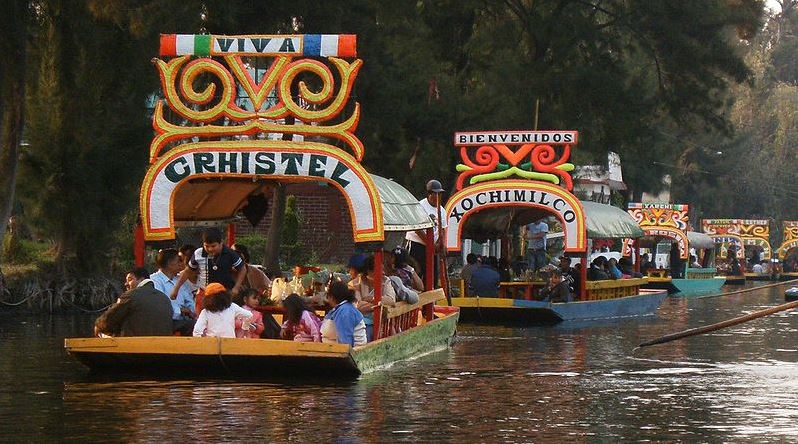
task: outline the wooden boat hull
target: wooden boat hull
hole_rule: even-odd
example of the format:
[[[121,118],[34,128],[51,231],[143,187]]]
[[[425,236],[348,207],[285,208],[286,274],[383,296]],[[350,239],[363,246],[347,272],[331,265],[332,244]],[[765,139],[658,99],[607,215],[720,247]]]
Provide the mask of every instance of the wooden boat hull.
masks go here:
[[[757,273],[747,272],[745,275],[746,279],[750,281],[770,281],[774,279],[774,276],[770,274],[761,274]]]
[[[342,344],[308,343],[280,340],[257,339],[170,337],[67,338],[64,347],[74,357],[93,371],[122,375],[139,374],[182,377],[208,375],[241,376],[259,378],[306,376],[322,378],[354,378],[361,374],[389,366],[399,361],[405,360],[443,349],[450,345],[456,329],[459,313],[455,311],[442,317],[395,335],[354,348]]]
[[[658,290],[644,290],[637,295],[618,298],[588,301],[582,301],[567,303],[554,303],[513,299],[489,298],[452,298],[452,304],[460,308],[462,322],[492,323],[551,324],[567,321],[620,318],[649,315],[654,314],[659,306],[667,295],[666,291]]]
[[[679,297],[697,297],[715,295],[721,292],[721,288],[725,282],[725,278],[719,277],[718,278],[696,279],[672,279],[671,283],[677,288],[678,292],[672,295]]]
[[[790,280],[798,280],[798,272],[782,272],[779,276],[779,280],[785,281]]]

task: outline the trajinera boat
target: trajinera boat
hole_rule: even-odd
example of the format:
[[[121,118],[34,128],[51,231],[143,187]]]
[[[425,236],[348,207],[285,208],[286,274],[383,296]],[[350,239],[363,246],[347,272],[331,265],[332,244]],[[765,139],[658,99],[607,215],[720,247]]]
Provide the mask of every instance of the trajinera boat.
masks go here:
[[[641,203],[629,203],[628,210],[646,234],[640,241],[641,245],[651,248],[656,256],[659,245],[668,244],[667,253],[669,268],[661,267],[650,269],[648,288],[664,288],[676,296],[706,296],[719,293],[721,287],[725,282],[725,277],[715,277],[717,271],[714,265],[715,243],[708,235],[688,230],[688,204]],[[695,252],[695,259],[701,267],[693,266],[690,253],[692,247]]]
[[[177,225],[218,224],[229,220],[247,205],[249,196],[269,190],[280,183],[309,182],[338,189],[349,207],[354,240],[362,250],[375,252],[375,275],[381,275],[383,244],[391,248],[410,230],[427,230],[432,237],[432,222],[413,195],[397,183],[368,173],[361,164],[365,149],[354,133],[360,114],[360,104],[355,103],[348,118],[341,116],[362,61],[356,58],[356,37],[351,35],[275,35],[253,36],[162,35],[160,55],[171,59],[155,61],[161,80],[164,98],[155,107],[153,122],[156,133],[150,147],[150,165],[140,192],[141,225],[137,234],[136,257],[143,262],[144,241],[166,241],[174,239]],[[433,305],[446,296],[440,288],[420,294],[418,303],[374,308],[374,341],[358,347],[335,343],[305,343],[283,340],[200,337],[126,337],[65,339],[67,351],[93,370],[120,373],[171,373],[185,377],[198,373],[244,374],[259,378],[307,373],[315,377],[354,376],[448,347],[455,332],[459,310]],[[268,64],[260,78],[245,61]],[[381,300],[379,278],[375,290],[375,302]],[[313,90],[304,82],[313,79]]]
[[[499,295],[460,294],[451,298],[451,304],[460,308],[462,320],[491,323],[555,323],[565,321],[618,318],[653,314],[666,296],[665,291],[640,289],[647,279],[626,279],[586,282],[587,260],[591,239],[633,238],[644,235],[633,219],[621,209],[592,202],[582,202],[572,193],[573,185],[569,172],[575,167],[567,161],[579,134],[575,131],[487,131],[455,134],[455,144],[459,149],[462,161],[457,167],[459,173],[455,192],[444,207],[448,225],[446,246],[449,253],[461,252],[464,239],[502,239],[504,247],[510,244],[512,230],[550,215],[555,216],[562,233],[565,255],[576,259],[582,270],[578,273],[579,291],[573,302],[546,302],[536,299],[536,293],[545,283],[527,279],[500,283]]]
[[[798,221],[782,221],[782,241],[777,251],[777,256],[782,265],[782,271],[780,277],[783,280],[791,280],[798,279]]]
[[[743,240],[739,235],[739,228],[733,219],[702,219],[702,231],[710,237],[715,244],[715,255],[716,267],[718,271],[717,276],[724,276],[726,285],[743,285],[746,281],[745,270],[746,266],[745,245]]]

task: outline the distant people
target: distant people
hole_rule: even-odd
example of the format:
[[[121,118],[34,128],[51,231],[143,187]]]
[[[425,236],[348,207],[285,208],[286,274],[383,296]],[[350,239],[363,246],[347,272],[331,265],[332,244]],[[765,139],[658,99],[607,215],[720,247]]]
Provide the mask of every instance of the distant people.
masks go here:
[[[731,256],[730,263],[730,271],[731,275],[735,276],[744,275],[740,266],[739,259],[735,256]]]
[[[327,301],[334,308],[326,314],[321,326],[322,342],[347,344],[353,347],[363,345],[367,343],[366,327],[362,313],[353,305],[356,301],[354,293],[343,283],[336,281],[330,284],[327,294]]]
[[[478,257],[475,253],[469,253],[466,257],[466,263],[463,267],[460,273],[460,276],[464,283],[464,288],[468,288],[470,284],[471,276],[472,273],[475,268],[478,267],[477,261]]]
[[[761,263],[755,263],[757,264],[753,265],[752,270],[753,273],[762,274],[766,271]]]
[[[113,336],[168,336],[173,334],[173,323],[172,319],[173,311],[172,305],[162,292],[156,289],[153,283],[149,278],[150,274],[145,268],[136,268],[128,273],[126,277],[126,285],[127,291],[119,297],[118,301],[97,319],[95,323],[95,334]]]
[[[564,281],[561,272],[557,269],[555,269],[550,272],[549,280],[547,286],[541,289],[539,295],[543,302],[572,302],[572,298],[568,283]]]
[[[679,247],[675,244],[671,244],[670,255],[670,274],[672,278],[682,278],[683,274],[683,264]]]
[[[244,287],[255,289],[259,295],[267,295],[271,285],[271,281],[267,275],[258,267],[250,264],[250,256],[248,248],[244,244],[237,243],[231,246],[231,249],[239,254],[244,263],[244,268],[246,276],[243,283]]]
[[[527,261],[529,270],[536,271],[546,265],[546,237],[549,230],[548,226],[543,220],[543,218],[539,218],[538,220],[526,226],[527,254]]]
[[[179,273],[184,267],[180,259],[178,249],[167,248],[157,251],[156,260],[159,270],[150,276],[155,288],[163,293],[170,302],[173,308],[173,330],[184,336],[192,336],[195,320],[195,301],[188,282],[184,282],[177,292],[178,296],[174,300],[169,298],[179,280]]]
[[[282,339],[293,340],[299,342],[322,342],[321,333],[321,321],[316,315],[311,308],[307,306],[299,295],[292,293],[282,303],[285,310],[285,319],[280,334]]]
[[[502,257],[498,262],[498,271],[500,275],[500,282],[508,282],[512,281],[512,274],[509,262],[506,258]]]
[[[611,278],[609,276],[604,269],[604,264],[606,260],[603,256],[598,256],[592,261],[588,270],[587,271],[587,281],[607,280]]]
[[[248,288],[241,291],[243,305],[240,307],[251,313],[252,316],[249,320],[242,317],[235,317],[235,336],[238,338],[259,339],[265,328],[263,314],[254,308],[260,305],[260,294],[255,288]]]
[[[232,302],[231,294],[222,284],[213,282],[207,285],[204,294],[204,306],[197,320],[193,333],[195,337],[204,336],[230,338],[236,338],[236,317],[243,318],[241,324],[244,330],[252,329],[252,313]]]
[[[581,294],[581,277],[576,269],[571,267],[571,258],[561,255],[559,263],[559,269],[562,275],[564,281],[566,281],[569,286],[571,293],[577,296]]]
[[[618,262],[618,267],[624,276],[624,278],[638,278],[642,277],[642,274],[634,271],[633,265],[629,258],[623,256]]]
[[[424,290],[424,284],[420,276],[414,268],[409,263],[410,258],[408,251],[400,247],[393,250],[391,257],[394,274],[400,278],[405,287],[407,287],[419,292]]]
[[[438,180],[429,180],[426,185],[427,196],[419,201],[420,205],[433,222],[433,230],[434,248],[436,253],[444,251],[445,239],[445,231],[447,227],[447,220],[442,207],[444,203],[442,196],[444,190],[441,184]],[[409,253],[418,266],[417,272],[423,281],[426,273],[426,234],[425,230],[415,230],[413,231],[408,231],[405,237],[409,244]],[[433,287],[437,281],[437,261],[433,267],[434,272]],[[444,233],[438,233],[438,227],[439,223],[438,219],[439,211],[441,216],[440,224]]]
[[[610,258],[606,263],[606,270],[609,275],[611,279],[623,279],[623,274],[620,270],[617,265],[617,260],[614,258]]]
[[[487,258],[484,263],[480,265],[472,271],[469,289],[469,294],[474,296],[485,297],[497,297],[500,281],[500,276],[498,272],[495,268],[496,264],[495,257],[491,258]]]
[[[690,267],[693,268],[702,268],[702,266],[695,255],[690,255]]]
[[[640,268],[640,273],[644,276],[648,275],[649,270],[656,268],[654,264],[649,258],[649,253],[648,255],[647,253],[642,255],[641,259]]]
[[[222,232],[217,228],[209,228],[202,233],[203,246],[195,250],[190,258],[187,266],[180,275],[176,288],[180,287],[187,280],[196,279],[198,288],[197,303],[197,309],[199,310],[203,301],[203,291],[210,283],[219,283],[230,292],[231,296],[237,296],[246,277],[246,271],[244,262],[238,254],[222,243]],[[177,298],[177,291],[175,288],[170,296],[173,300]]]
[[[367,337],[370,342],[373,338],[373,311],[376,306],[374,290],[374,283],[377,278],[374,274],[375,270],[375,265],[374,256],[368,256],[364,263],[363,270],[352,284],[357,302],[357,309],[363,313],[367,330]],[[389,279],[383,274],[380,278],[382,283],[381,288],[382,292],[380,304],[386,306],[395,306],[396,302],[396,293]]]

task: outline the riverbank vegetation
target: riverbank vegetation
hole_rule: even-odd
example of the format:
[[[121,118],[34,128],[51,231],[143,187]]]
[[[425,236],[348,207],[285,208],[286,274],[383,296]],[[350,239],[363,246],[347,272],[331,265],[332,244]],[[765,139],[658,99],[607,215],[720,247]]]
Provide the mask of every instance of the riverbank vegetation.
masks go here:
[[[352,95],[364,110],[357,133],[368,149],[364,163],[371,172],[393,178],[417,193],[430,176],[452,184],[456,153],[450,138],[456,130],[530,129],[539,107],[538,128],[579,129],[580,142],[572,157],[576,165],[604,158],[609,150],[620,154],[631,199],[662,188],[662,175],[672,176],[674,201],[687,201],[707,216],[798,218],[798,210],[786,202],[798,191],[790,180],[795,169],[793,117],[797,109],[798,13],[793,0],[780,0],[781,12],[766,11],[759,0],[712,0],[680,1],[488,0],[285,2],[126,0],[15,0],[0,19],[0,231],[11,248],[0,256],[0,270],[14,272],[15,302],[23,299],[20,288],[35,282],[41,289],[79,288],[87,295],[71,301],[97,307],[113,299],[122,270],[131,263],[132,228],[137,218],[137,191],[147,166],[152,98],[159,90],[158,77],[149,60],[157,54],[159,33],[357,33],[359,57],[365,61]],[[274,261],[276,251],[266,241],[262,258]]]

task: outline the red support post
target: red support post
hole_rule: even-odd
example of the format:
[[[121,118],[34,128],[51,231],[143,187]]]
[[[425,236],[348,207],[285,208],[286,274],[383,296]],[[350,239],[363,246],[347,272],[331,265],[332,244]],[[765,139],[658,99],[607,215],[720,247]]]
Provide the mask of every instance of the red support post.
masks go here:
[[[376,340],[381,338],[381,307],[379,304],[381,300],[382,296],[383,259],[383,249],[378,249],[374,255],[374,266],[373,277],[374,295],[373,304],[375,304],[373,315],[373,339]]]
[[[134,229],[134,260],[136,267],[143,267],[145,262],[145,242],[144,238],[143,227],[141,223],[137,223]]]
[[[586,296],[587,292],[586,288],[587,276],[587,267],[589,266],[587,258],[588,258],[588,253],[584,253],[586,254],[581,258],[581,266],[582,264],[580,275],[579,277],[580,281],[580,291],[579,300],[583,301],[588,299]]]
[[[229,223],[227,229],[227,245],[231,247],[234,243],[235,245],[236,237],[236,232],[235,223]]]

